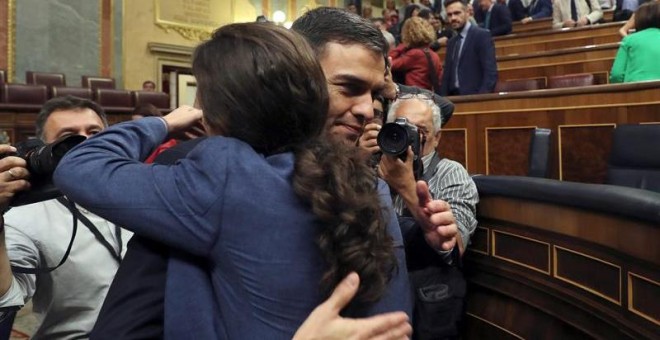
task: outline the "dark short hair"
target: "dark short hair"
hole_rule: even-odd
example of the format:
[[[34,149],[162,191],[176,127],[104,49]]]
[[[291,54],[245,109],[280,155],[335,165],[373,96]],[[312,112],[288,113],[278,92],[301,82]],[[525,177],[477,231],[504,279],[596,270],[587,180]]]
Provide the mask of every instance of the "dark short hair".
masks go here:
[[[660,28],[660,4],[656,1],[651,1],[639,6],[635,14],[635,30],[640,31],[649,28]]]
[[[322,56],[327,44],[331,42],[342,44],[356,44],[381,55],[386,59],[389,46],[383,35],[378,28],[366,19],[340,8],[324,7],[319,7],[306,13],[295,21],[292,26],[293,30],[304,36],[311,45],[318,57]]]
[[[147,84],[152,84],[154,87],[155,89],[156,85],[155,82],[154,82],[150,80],[146,80],[148,81],[144,81],[142,85],[143,87]]]
[[[214,133],[242,140],[258,152],[267,155],[291,150],[320,135],[326,122],[329,99],[324,75],[314,52],[305,39],[294,31],[269,23],[242,23],[223,26],[213,33],[211,39],[198,46],[193,56],[192,69],[197,82],[198,99],[206,122]]]
[[[446,0],[444,3],[445,8],[452,4],[459,2],[463,5],[464,8],[467,8],[467,5],[465,1],[461,0]]]
[[[37,116],[35,126],[36,124],[36,134],[38,138],[43,139],[44,127],[48,118],[53,112],[65,110],[71,110],[90,109],[96,113],[102,120],[104,127],[108,126],[106,114],[105,113],[101,106],[94,102],[89,100],[68,95],[70,96],[52,98],[43,105]]]

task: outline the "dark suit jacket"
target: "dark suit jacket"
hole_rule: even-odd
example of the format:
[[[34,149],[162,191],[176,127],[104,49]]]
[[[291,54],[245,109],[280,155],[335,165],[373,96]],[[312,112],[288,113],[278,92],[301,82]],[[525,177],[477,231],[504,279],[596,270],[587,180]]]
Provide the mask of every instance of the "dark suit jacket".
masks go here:
[[[459,41],[457,36],[448,41],[444,67],[443,80],[441,86],[441,95],[447,96],[454,87],[454,70],[458,62],[458,73],[460,89],[459,95],[465,95],[481,93],[491,93],[494,89],[498,78],[494,44],[492,38],[487,30],[472,25],[463,44],[463,48],[460,57],[459,61],[453,60],[454,49],[458,48],[457,42]]]
[[[491,10],[489,29],[493,37],[494,36],[499,36],[511,33],[512,29],[512,21],[511,14],[508,7],[499,3],[495,3]],[[474,6],[474,16],[479,25],[484,28],[487,11],[483,11],[475,0]]]
[[[538,19],[543,18],[552,17],[552,4],[551,0],[537,0],[531,3],[528,9],[529,15],[533,19]]]

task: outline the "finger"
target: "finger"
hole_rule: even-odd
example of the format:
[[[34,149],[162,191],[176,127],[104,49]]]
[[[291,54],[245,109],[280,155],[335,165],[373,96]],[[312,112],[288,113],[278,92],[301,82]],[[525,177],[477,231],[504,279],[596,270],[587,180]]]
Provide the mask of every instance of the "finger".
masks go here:
[[[367,124],[365,127],[365,132],[367,131],[371,132],[376,131],[376,132],[380,130],[381,129],[381,125],[376,123],[372,123],[374,122]]]
[[[451,250],[456,246],[457,242],[456,238],[455,237],[451,239],[451,240],[443,242],[441,245],[441,247],[443,251],[447,251]]]
[[[359,278],[358,273],[352,272],[341,281],[335,288],[331,295],[323,304],[330,308],[334,312],[338,313],[348,304],[358,291],[359,285]]]
[[[4,172],[10,177],[10,179],[14,180],[25,179],[29,177],[29,173],[27,169],[23,167],[13,167]]]
[[[1,159],[0,160],[0,171],[6,171],[12,168],[17,167],[26,167],[27,163],[24,159],[16,156],[8,156]]]
[[[416,189],[420,207],[425,207],[432,201],[432,197],[429,190],[428,185],[425,181],[417,181]]]
[[[13,153],[17,152],[16,148],[8,144],[0,144],[0,154],[6,154]]]
[[[435,228],[435,232],[444,239],[449,239],[455,237],[457,233],[457,229],[455,224],[451,223],[453,224],[446,225],[442,225]]]
[[[31,185],[27,180],[14,180],[16,181],[7,182],[0,186],[0,196],[6,198],[10,198],[14,196],[18,192],[22,191],[29,190]]]
[[[447,211],[451,211],[451,208],[449,204],[445,201],[438,199],[434,199],[436,200],[429,200],[424,206],[428,213],[435,214],[435,213],[439,213]]]
[[[407,330],[411,329],[408,320],[408,316],[402,312],[394,312],[392,313],[387,313],[360,320],[356,320],[356,323],[360,324],[359,328],[363,330],[359,338],[364,339],[397,339],[406,334]]]

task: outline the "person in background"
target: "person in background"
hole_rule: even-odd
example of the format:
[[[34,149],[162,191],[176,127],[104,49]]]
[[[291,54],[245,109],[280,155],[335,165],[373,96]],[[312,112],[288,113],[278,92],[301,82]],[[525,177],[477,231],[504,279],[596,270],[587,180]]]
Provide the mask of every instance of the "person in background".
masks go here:
[[[544,18],[552,17],[552,0],[533,0],[526,8],[521,0],[509,0],[508,6],[512,15],[512,21],[521,21],[522,24],[527,24],[532,21]]]
[[[87,338],[95,322],[104,299],[126,249],[126,244],[131,237],[131,233],[84,209],[80,209],[62,197],[11,208],[0,219],[3,223],[0,232],[0,319],[8,311],[19,309],[32,299],[34,313],[40,322],[32,339],[78,339]],[[44,143],[51,143],[65,136],[74,135],[89,137],[98,133],[107,127],[106,115],[101,107],[89,100],[69,96],[54,98],[45,103],[36,119],[36,134]],[[32,188],[27,180],[31,176],[24,159],[13,156],[0,158],[0,209],[5,212],[13,194]],[[73,220],[78,220],[79,227],[67,253],[67,246],[72,238]],[[4,153],[17,150],[7,145],[0,145],[0,152]],[[40,271],[33,274],[14,267],[21,267]],[[86,186],[86,182],[78,182],[79,187]]]
[[[467,13],[468,6],[460,0],[446,0],[445,5],[452,29],[458,32],[458,35],[448,41],[444,67],[443,79],[441,85],[441,96],[464,95],[493,92],[498,76],[494,45],[492,36],[488,31],[472,24]]]
[[[562,28],[581,27],[594,24],[602,20],[603,14],[598,0],[553,0],[553,28],[557,29]]]
[[[145,91],[153,92],[156,91],[156,85],[153,81],[149,80],[146,81],[142,83],[142,90]]]
[[[634,15],[635,25],[637,32],[623,38],[610,73],[610,83],[631,82],[660,79],[660,67],[658,67],[658,60],[660,60],[660,2],[654,1],[643,5],[638,8]]]
[[[481,27],[490,31],[492,36],[502,36],[510,33],[512,29],[512,21],[511,14],[507,6],[496,2],[493,0],[480,0],[473,5],[474,11],[474,17],[479,25]]]
[[[391,60],[391,69],[393,74],[398,74],[395,78],[403,79],[404,84],[410,86],[415,86],[433,91],[440,92],[440,82],[442,78],[442,69],[441,62],[437,54],[430,51],[429,45],[436,40],[434,30],[430,23],[420,17],[413,17],[404,24],[402,34],[402,43],[389,53]]]
[[[381,32],[385,38],[388,43],[390,48],[394,48],[395,46],[395,39],[393,35],[389,32],[387,30],[387,26],[384,19],[382,18],[372,18],[371,21]]]
[[[455,33],[453,30],[449,29],[441,15],[437,13],[433,13],[429,10],[424,9],[420,12],[419,16],[427,21],[431,24],[434,29],[436,41],[432,42],[429,48],[434,51],[438,51],[441,47],[446,45],[447,41],[455,35]]]

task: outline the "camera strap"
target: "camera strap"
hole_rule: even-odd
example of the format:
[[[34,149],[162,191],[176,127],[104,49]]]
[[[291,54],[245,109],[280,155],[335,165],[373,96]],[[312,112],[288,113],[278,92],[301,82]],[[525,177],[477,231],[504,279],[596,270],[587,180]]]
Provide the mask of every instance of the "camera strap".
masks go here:
[[[436,151],[431,160],[428,167],[425,170],[423,174],[423,180],[428,183],[433,177],[437,171],[437,167],[442,158],[438,155],[437,151]]]
[[[95,237],[110,253],[115,260],[120,264],[122,259],[121,257],[122,247],[121,228],[115,225],[115,236],[117,240],[118,244],[118,251],[116,251],[114,247],[105,238],[95,225],[85,216],[76,208],[75,203],[72,202],[63,197],[57,198],[58,202],[62,204],[67,207],[74,217],[81,221],[92,233]]]
[[[59,263],[55,267],[39,268],[28,268],[15,266],[11,266],[12,272],[17,273],[29,274],[33,274],[46,273],[51,272],[60,267],[65,262],[69,255],[72,248],[72,245],[75,239],[76,234],[77,230],[77,219],[75,215],[71,215],[73,216],[73,223],[72,234],[71,239],[65,253]],[[74,203],[65,200],[64,203],[58,199],[58,202],[65,205],[70,211],[71,209],[69,205],[75,209]]]

